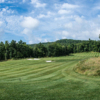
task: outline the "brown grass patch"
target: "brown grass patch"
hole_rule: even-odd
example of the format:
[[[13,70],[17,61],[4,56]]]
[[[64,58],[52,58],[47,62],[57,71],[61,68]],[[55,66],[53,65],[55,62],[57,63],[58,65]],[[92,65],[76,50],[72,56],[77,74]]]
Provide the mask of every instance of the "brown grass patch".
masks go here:
[[[90,59],[79,62],[79,63],[75,69],[75,71],[81,74],[87,75],[90,76],[100,76],[100,57],[96,58],[95,56],[94,58],[90,58]]]

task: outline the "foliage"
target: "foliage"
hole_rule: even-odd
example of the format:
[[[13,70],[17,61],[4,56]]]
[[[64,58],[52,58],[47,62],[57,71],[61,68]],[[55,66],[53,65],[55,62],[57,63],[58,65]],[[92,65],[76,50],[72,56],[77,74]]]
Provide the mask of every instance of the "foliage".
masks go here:
[[[12,40],[11,43],[8,43],[8,41],[5,41],[5,45],[2,41],[0,44],[0,60],[4,60],[5,58],[5,60],[14,58],[15,59],[20,58],[35,57],[51,57],[64,56],[68,55],[72,53],[87,52],[93,51],[94,52],[100,52],[100,41],[97,41],[89,39],[88,41],[77,40],[67,39],[62,39],[64,40],[59,40],[55,42],[49,43],[50,42],[45,43],[45,46],[44,43],[42,43],[36,44],[32,47],[21,40],[17,43],[15,42],[17,41]],[[97,56],[99,55],[94,55]]]
[[[47,53],[47,49],[44,45],[40,43],[41,44],[36,45],[34,49],[33,48],[34,56],[35,57],[45,57]]]
[[[21,40],[17,43],[15,42],[17,41],[12,40],[11,43],[8,43],[8,41],[5,41],[5,45],[2,41],[0,44],[0,60],[5,60],[15,58],[13,59],[22,58],[30,57],[32,54],[32,48],[27,45],[26,44],[26,43]]]

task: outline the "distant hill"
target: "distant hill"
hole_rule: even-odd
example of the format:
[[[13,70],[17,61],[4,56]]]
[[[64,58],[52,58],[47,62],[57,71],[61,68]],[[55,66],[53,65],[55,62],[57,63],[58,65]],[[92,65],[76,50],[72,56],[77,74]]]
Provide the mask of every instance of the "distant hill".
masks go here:
[[[62,45],[66,45],[73,44],[82,43],[84,41],[89,41],[87,40],[79,40],[67,39],[60,39],[62,40],[58,40],[54,42],[58,43]],[[45,43],[41,43],[45,46],[49,45],[47,44],[55,43],[53,42],[47,42]],[[31,47],[33,47],[38,44],[30,44]]]
[[[60,44],[64,45],[67,44],[65,45],[73,44],[82,43],[83,41],[87,41],[85,40],[79,40],[67,39],[60,39],[62,40],[57,40],[56,43],[60,43]]]

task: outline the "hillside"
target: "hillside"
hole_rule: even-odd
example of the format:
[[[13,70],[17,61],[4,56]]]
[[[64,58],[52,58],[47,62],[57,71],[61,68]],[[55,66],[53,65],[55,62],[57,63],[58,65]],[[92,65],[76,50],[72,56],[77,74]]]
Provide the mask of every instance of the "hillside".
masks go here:
[[[87,40],[79,40],[67,39],[60,39],[62,40],[57,40],[56,43],[59,43],[63,45],[68,44],[66,45],[73,44],[82,43],[84,41],[89,41]]]
[[[62,45],[66,45],[73,44],[82,43],[84,41],[89,41],[87,40],[79,40],[67,39],[60,39],[62,40],[58,40],[54,42],[58,43]],[[55,43],[53,42],[47,42],[45,43],[41,43],[45,46],[49,45],[47,44]],[[38,44],[30,44],[31,47],[33,47]]]

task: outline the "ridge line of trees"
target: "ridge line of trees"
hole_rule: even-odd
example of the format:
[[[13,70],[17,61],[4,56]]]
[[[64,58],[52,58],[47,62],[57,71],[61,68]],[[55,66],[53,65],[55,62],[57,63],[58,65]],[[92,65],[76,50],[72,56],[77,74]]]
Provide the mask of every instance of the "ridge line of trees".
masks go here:
[[[88,41],[84,41],[76,44],[77,43],[73,43],[66,45],[68,44],[60,44],[60,40],[59,43],[54,42],[54,43],[49,44],[46,46],[45,46],[41,43],[40,43],[36,45],[32,48],[32,47],[28,45],[24,42],[21,39],[17,44],[15,40],[12,40],[10,44],[8,41],[5,41],[5,43],[1,42],[0,43],[0,60],[5,60],[14,58],[15,59],[21,58],[36,57],[50,57],[65,56],[70,54],[71,53],[87,52],[93,51],[96,52],[100,52],[100,41],[96,41],[92,40],[89,39]]]

